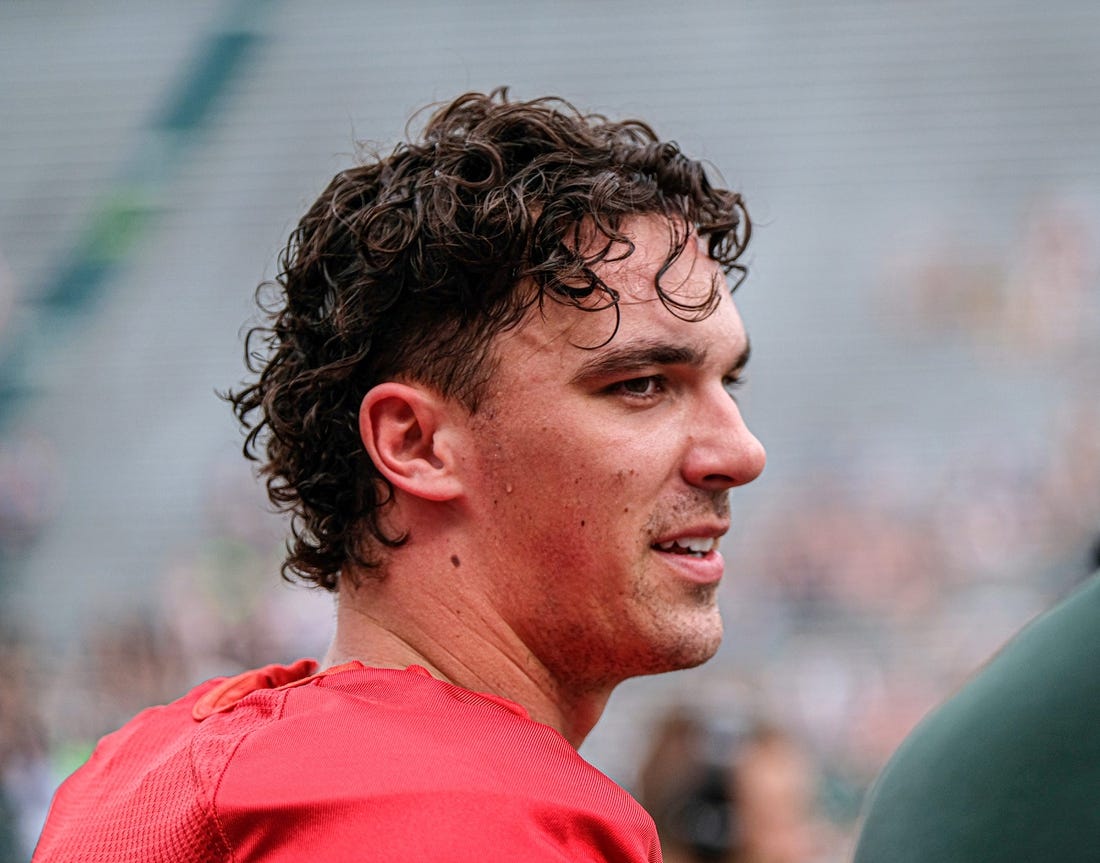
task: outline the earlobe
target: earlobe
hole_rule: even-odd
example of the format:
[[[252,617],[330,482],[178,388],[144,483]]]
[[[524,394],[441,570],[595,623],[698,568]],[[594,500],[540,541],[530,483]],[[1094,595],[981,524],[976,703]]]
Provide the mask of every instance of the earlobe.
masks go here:
[[[390,381],[372,388],[363,399],[359,413],[359,430],[362,441],[376,467],[394,487],[417,497],[434,501],[452,500],[461,494],[461,483],[455,472],[455,454],[452,446],[449,409],[453,407],[435,392],[418,386]]]

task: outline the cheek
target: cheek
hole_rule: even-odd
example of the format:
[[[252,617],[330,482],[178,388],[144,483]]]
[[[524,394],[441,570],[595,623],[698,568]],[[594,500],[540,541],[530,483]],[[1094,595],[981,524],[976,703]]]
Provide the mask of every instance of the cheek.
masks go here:
[[[592,557],[594,545],[601,543],[610,549],[617,546],[615,529],[622,526],[625,516],[634,510],[627,485],[603,466],[580,460],[576,453],[543,447],[533,450],[531,460],[518,460],[495,478],[492,505],[494,515],[502,529],[526,546],[528,554],[544,559],[551,555],[562,565],[576,565],[581,557]]]
[[[590,541],[587,535],[596,534],[610,547],[618,547],[625,528],[644,522],[668,476],[668,452],[660,444],[660,434],[626,434],[623,430],[598,426],[594,420],[587,425],[563,421],[580,412],[563,404],[557,413],[514,412],[508,430],[487,430],[480,440],[485,476],[491,491],[491,507],[503,519],[524,519],[523,532],[530,537],[554,536],[554,546],[562,543],[561,531],[584,531],[573,538],[578,544]]]

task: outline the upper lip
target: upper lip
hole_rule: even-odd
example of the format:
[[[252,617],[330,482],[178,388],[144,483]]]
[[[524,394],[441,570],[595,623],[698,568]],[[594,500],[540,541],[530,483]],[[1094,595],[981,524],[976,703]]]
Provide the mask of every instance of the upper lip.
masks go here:
[[[678,540],[704,538],[719,541],[729,529],[729,523],[709,523],[705,525],[700,525],[679,529],[674,532],[665,533],[658,537],[652,542],[653,546],[674,542]]]

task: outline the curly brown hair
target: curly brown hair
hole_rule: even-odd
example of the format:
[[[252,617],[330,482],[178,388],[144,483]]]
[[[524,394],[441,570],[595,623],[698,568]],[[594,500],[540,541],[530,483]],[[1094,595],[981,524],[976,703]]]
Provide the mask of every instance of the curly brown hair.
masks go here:
[[[397,378],[422,383],[476,411],[493,369],[492,340],[547,300],[618,312],[618,294],[595,273],[597,263],[627,256],[633,248],[621,229],[626,216],[660,213],[669,219],[672,242],[664,273],[696,231],[735,287],[745,275],[740,258],[750,235],[750,222],[739,194],[712,186],[702,164],[683,155],[674,143],[661,141],[646,123],[582,113],[558,97],[513,102],[504,87],[488,94],[468,93],[432,113],[419,137],[338,174],[298,224],[281,256],[279,276],[256,290],[268,323],[250,329],[245,345],[246,363],[255,381],[225,395],[246,432],[243,453],[260,464],[272,504],[293,516],[283,573],[333,591],[346,564],[378,568],[378,547],[399,547],[407,537],[388,535],[379,519],[394,490],[376,468],[360,441],[357,416],[362,398],[376,383]],[[670,312],[694,319],[711,313],[718,299],[719,285],[699,304],[686,304],[662,290],[659,274],[654,288]]]

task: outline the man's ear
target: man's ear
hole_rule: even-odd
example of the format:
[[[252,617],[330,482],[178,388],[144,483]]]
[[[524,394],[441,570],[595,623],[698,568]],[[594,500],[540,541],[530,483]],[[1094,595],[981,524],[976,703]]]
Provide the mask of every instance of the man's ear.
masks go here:
[[[417,497],[434,501],[451,500],[463,493],[461,483],[455,471],[456,457],[452,416],[457,407],[434,391],[423,387],[391,381],[374,386],[362,399],[358,417],[360,437],[376,467],[394,487]]]

